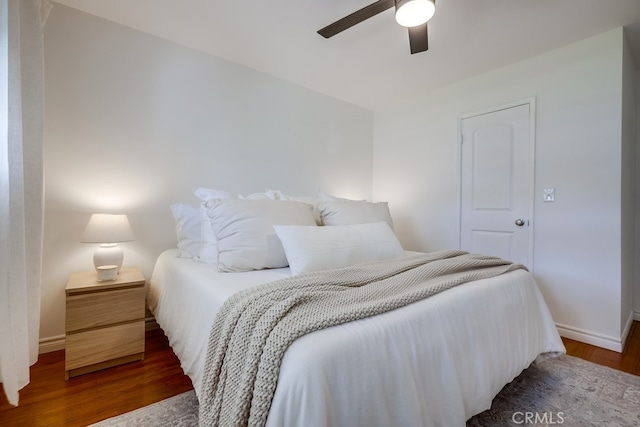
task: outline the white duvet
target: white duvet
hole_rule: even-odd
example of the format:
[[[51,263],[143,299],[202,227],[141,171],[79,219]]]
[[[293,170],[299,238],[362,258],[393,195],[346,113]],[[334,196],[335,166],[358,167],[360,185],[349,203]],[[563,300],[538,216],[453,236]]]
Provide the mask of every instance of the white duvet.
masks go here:
[[[489,408],[493,397],[541,353],[565,351],[545,303],[531,275],[522,269],[504,275],[459,286],[403,308],[380,315],[311,333],[295,341],[284,355],[276,391],[267,422],[267,426],[462,426],[468,418]],[[217,273],[215,266],[177,257],[178,250],[169,250],[160,255],[152,276],[148,299],[150,307],[199,395],[210,328],[220,307],[227,298],[237,291],[290,276],[288,268],[241,273]]]

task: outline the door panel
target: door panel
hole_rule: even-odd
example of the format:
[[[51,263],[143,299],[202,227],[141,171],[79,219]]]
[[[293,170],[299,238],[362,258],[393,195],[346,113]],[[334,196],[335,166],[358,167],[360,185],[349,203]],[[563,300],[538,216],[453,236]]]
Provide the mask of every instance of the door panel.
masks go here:
[[[530,192],[533,172],[531,166],[530,104],[526,104],[463,119],[461,129],[462,134],[461,165],[461,248],[471,252],[497,256],[528,265],[531,239],[531,231],[529,217],[532,210],[532,200]],[[518,219],[522,220],[522,226],[515,225]]]
[[[473,175],[471,182],[472,188],[473,206],[474,210],[507,210],[512,208],[511,161],[513,154],[511,126],[504,125],[477,129],[472,137],[473,151],[472,161]]]
[[[503,232],[492,230],[488,231],[482,230],[473,230],[472,235],[472,242],[473,252],[476,253],[488,254],[500,257],[506,259],[510,259],[512,256],[512,248],[514,233],[510,232]]]

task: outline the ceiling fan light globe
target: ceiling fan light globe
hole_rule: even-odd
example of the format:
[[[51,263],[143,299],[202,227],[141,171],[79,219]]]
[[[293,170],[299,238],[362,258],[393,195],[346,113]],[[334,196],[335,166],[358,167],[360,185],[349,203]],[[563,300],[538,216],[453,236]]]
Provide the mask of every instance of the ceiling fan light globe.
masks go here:
[[[405,27],[414,27],[424,24],[432,18],[435,12],[435,3],[431,0],[396,0],[396,12],[395,17],[398,24]]]

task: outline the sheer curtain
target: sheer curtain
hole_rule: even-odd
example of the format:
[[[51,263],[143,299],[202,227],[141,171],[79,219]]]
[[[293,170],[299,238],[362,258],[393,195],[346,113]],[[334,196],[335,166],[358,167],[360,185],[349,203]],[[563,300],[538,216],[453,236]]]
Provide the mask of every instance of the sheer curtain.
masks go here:
[[[49,0],[0,0],[0,380],[8,400],[13,406],[18,404],[19,390],[29,383],[29,367],[37,360],[40,310],[40,293],[43,223],[43,150],[42,142],[43,124],[43,26],[51,6]]]

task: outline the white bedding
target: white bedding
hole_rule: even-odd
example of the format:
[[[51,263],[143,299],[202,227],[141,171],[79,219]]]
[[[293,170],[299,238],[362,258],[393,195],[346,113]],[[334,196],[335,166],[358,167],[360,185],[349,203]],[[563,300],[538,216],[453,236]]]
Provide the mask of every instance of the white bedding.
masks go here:
[[[464,284],[398,310],[308,334],[294,342],[284,355],[277,388],[267,422],[267,426],[421,426],[462,426],[468,418],[490,407],[492,398],[540,354],[565,351],[545,303],[531,275],[521,269],[495,278]],[[215,266],[177,257],[178,250],[169,250],[160,255],[153,273],[148,300],[151,309],[199,395],[210,327],[218,310],[226,299],[237,291],[289,276],[289,268],[236,273],[217,273]]]

